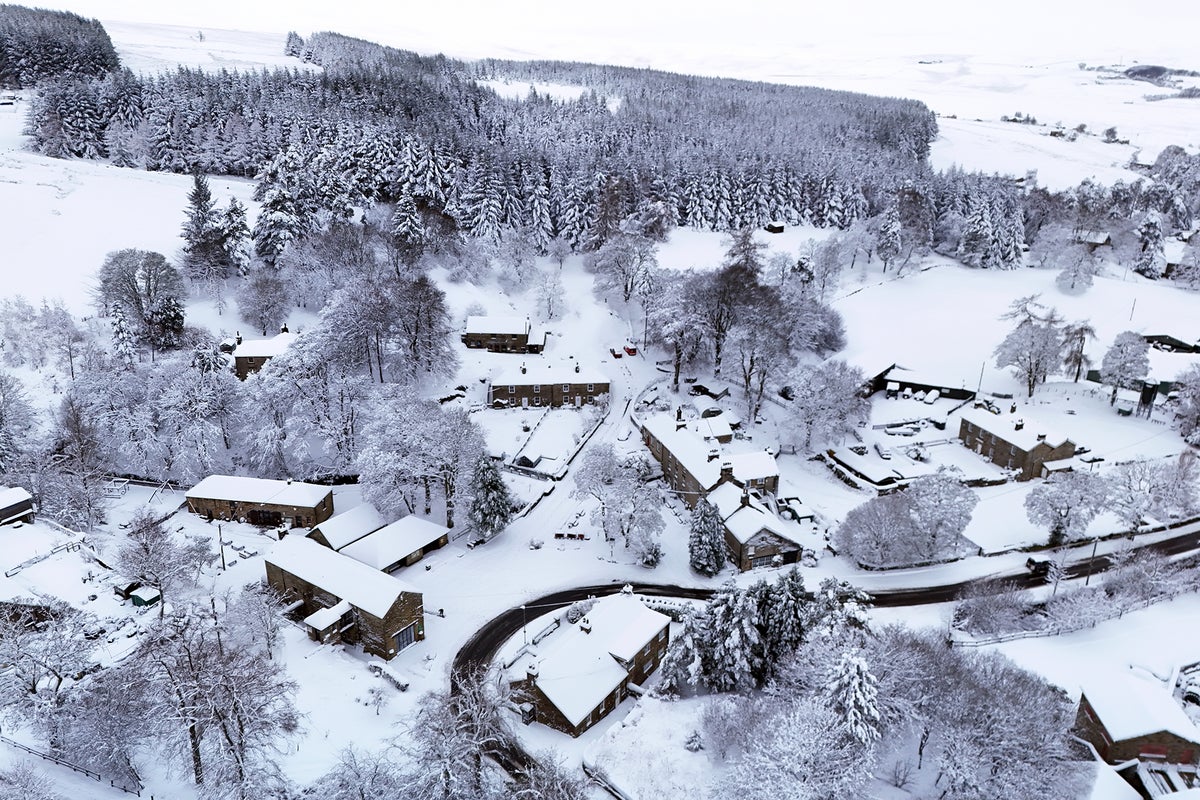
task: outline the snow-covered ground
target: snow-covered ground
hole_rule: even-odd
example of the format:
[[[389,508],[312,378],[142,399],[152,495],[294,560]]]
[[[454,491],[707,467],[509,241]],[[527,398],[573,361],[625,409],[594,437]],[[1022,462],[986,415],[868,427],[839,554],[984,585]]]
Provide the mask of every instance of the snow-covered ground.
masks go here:
[[[1018,173],[1037,168],[1041,183],[1060,188],[1092,174],[1105,181],[1132,177],[1123,167],[1136,148],[1198,144],[1200,102],[1143,100],[1152,86],[1081,71],[1070,56],[1013,57],[879,53],[877,58],[841,56],[811,44],[758,51],[740,43],[704,53],[677,38],[689,28],[683,21],[662,46],[638,51],[635,37],[596,37],[572,52],[534,23],[532,38],[491,54],[527,57],[560,55],[710,73],[721,73],[919,97],[943,115],[933,163]],[[364,704],[368,689],[379,684],[358,652],[314,645],[299,630],[287,629],[283,656],[297,684],[305,731],[285,757],[283,768],[300,783],[326,772],[345,743],[380,743],[410,716],[424,692],[444,689],[451,658],[468,636],[502,610],[556,589],[584,584],[641,580],[717,585],[697,578],[687,566],[685,518],[667,512],[663,564],[652,572],[636,565],[633,556],[596,533],[568,477],[502,536],[474,550],[458,538],[401,574],[425,593],[427,638],[391,663],[411,683],[408,693],[392,692],[380,715]],[[1166,334],[1165,321],[1195,319],[1196,296],[1113,270],[1081,297],[1059,294],[1048,271],[982,272],[935,258],[903,278],[847,275],[834,305],[845,315],[849,344],[841,356],[872,374],[893,363],[943,376],[953,384],[1021,395],[1017,380],[993,366],[993,350],[1012,324],[998,319],[1013,299],[1037,292],[1068,319],[1090,319],[1100,335],[1088,351],[1096,361],[1121,330]],[[129,246],[175,254],[191,178],[43,158],[21,150],[21,105],[0,108],[0,237],[4,245],[6,295],[61,297],[76,312],[88,312],[90,280],[107,252]],[[1184,597],[1069,636],[999,645],[1006,654],[1072,692],[1079,674],[1100,663],[1120,667],[1138,659],[1157,668],[1200,658],[1181,632],[1200,609],[1197,597]],[[663,376],[650,353],[614,361],[607,349],[642,337],[638,312],[622,315],[592,297],[590,277],[573,257],[562,270],[568,313],[552,324],[546,359],[570,354],[608,371],[613,380],[611,411],[593,440],[633,451],[641,449],[626,407]],[[1022,413],[1041,416],[1109,461],[1176,454],[1182,443],[1167,424],[1117,416],[1091,385],[1053,383],[1021,403]],[[208,28],[109,24],[125,62],[139,71],[188,65],[211,69],[299,64],[281,56],[283,34],[244,34]],[[62,551],[0,583],[0,598],[49,593],[108,617],[138,614],[84,580],[93,569],[79,552]],[[1026,555],[1015,553],[926,569],[864,574],[832,555],[803,572],[810,587],[829,574],[854,580],[870,590],[955,581],[1021,569]],[[210,523],[181,511],[170,519],[181,534],[229,542],[226,571],[208,570],[204,581],[215,590],[260,580],[271,539],[252,526]],[[1026,519],[1021,502],[1029,484],[985,489],[967,537],[988,551],[1043,537]],[[821,528],[833,526],[870,494],[846,487],[815,462],[781,456],[784,483],[817,512]],[[532,296],[507,297],[493,285],[451,284],[436,274],[459,321],[472,309],[537,316]],[[678,230],[658,252],[661,266],[705,270],[718,266],[724,249],[719,234]],[[41,523],[0,530],[0,565],[7,569],[72,539]],[[681,735],[652,708],[626,706],[583,738],[584,747],[604,739],[614,759],[637,765],[629,745],[607,744],[607,732],[623,717],[658,738]],[[182,497],[135,487],[110,508],[111,525],[88,538],[100,550],[114,546],[121,522],[140,506],[168,512]],[[1073,143],[1046,136],[1047,128],[999,122],[1017,110],[1070,128],[1083,121],[1092,132],[1114,124],[1131,145],[1106,144],[1088,135]],[[402,32],[378,30],[387,43],[456,54],[451,26],[423,28],[419,21]],[[469,387],[467,402],[477,402],[482,382],[508,358],[459,349],[462,367],[455,381]],[[878,620],[944,628],[947,606],[874,612]],[[519,439],[523,411],[487,411],[489,433],[505,450]],[[792,252],[829,232],[791,227],[783,235],[759,235],[775,252]],[[220,177],[211,183],[219,204],[236,195],[255,214],[250,182]],[[189,306],[189,319],[217,329],[234,328],[232,310],[217,318],[210,302],[198,299]],[[524,732],[532,745],[583,755],[557,733],[535,727]],[[977,457],[953,443],[930,448],[933,462],[970,466]],[[681,760],[644,785],[670,797],[669,770],[700,769],[680,746]],[[192,789],[168,775],[147,776],[158,796],[186,796]],[[340,512],[360,502],[356,487],[338,487],[334,504]],[[529,502],[547,482],[508,477]],[[296,18],[270,19],[262,26],[300,27],[309,9],[292,9]],[[907,414],[900,402],[876,400],[875,416]],[[567,527],[587,532],[589,540],[554,540],[552,534]],[[561,448],[578,430],[565,423],[550,429]],[[54,782],[72,796],[106,796],[76,790],[65,775]],[[577,87],[537,87],[567,99]],[[1111,515],[1095,521],[1093,531],[1112,529]],[[785,410],[768,403],[768,427]],[[740,580],[773,576],[767,569]],[[765,16],[758,30],[777,27]],[[0,747],[0,763],[15,757]]]

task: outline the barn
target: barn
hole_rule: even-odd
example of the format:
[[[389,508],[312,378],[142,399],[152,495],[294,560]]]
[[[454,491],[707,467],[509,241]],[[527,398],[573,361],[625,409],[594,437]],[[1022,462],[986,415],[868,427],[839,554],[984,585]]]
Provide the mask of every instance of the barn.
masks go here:
[[[276,480],[224,475],[213,475],[205,478],[185,494],[190,512],[213,519],[241,521],[264,527],[286,525],[290,527],[311,527],[330,518],[333,513],[333,497],[331,487],[288,480]]]

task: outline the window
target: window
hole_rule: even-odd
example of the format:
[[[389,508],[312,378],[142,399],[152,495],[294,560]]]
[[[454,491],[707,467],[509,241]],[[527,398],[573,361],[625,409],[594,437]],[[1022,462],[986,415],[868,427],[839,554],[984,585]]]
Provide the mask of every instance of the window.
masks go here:
[[[540,393],[540,388],[541,388],[539,384],[534,384],[533,387],[533,391],[536,395]]]
[[[416,623],[414,622],[393,636],[396,645],[397,651],[401,651],[415,643],[415,629]]]
[[[515,385],[509,385],[508,388],[508,393],[513,394],[515,394]]]
[[[541,404],[541,400],[540,396],[538,397],[534,397],[533,400],[533,405],[536,406],[540,406]]]
[[[570,393],[570,384],[568,383],[564,383],[563,386],[563,392],[566,393]]]
[[[590,383],[588,384],[587,385],[587,390],[589,393],[593,393],[595,391],[594,384]]]

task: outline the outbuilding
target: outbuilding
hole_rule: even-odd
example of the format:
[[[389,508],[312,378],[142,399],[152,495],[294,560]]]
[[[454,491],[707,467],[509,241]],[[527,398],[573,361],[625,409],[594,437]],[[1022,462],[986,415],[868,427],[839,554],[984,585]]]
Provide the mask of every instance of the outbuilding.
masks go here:
[[[32,496],[26,489],[19,487],[0,487],[0,525],[9,524],[16,522],[33,522],[35,518],[35,509]]]
[[[333,513],[333,498],[331,487],[289,480],[276,480],[224,475],[207,476],[184,495],[190,511],[209,518],[244,522],[265,527],[311,527],[330,518]]]

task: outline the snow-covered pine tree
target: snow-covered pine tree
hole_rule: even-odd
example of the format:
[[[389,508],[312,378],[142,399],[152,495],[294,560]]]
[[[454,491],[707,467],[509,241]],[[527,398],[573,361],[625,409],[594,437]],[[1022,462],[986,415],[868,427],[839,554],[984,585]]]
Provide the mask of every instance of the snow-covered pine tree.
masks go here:
[[[691,530],[689,540],[689,554],[691,569],[707,577],[712,577],[719,573],[726,560],[726,546],[724,538],[724,527],[717,508],[702,497],[693,510],[691,521]]]
[[[231,197],[228,205],[218,221],[220,243],[224,259],[234,273],[241,277],[248,275],[252,257],[252,247],[245,206],[235,198]]]
[[[883,271],[886,272],[902,253],[902,227],[899,214],[899,210],[897,204],[892,204],[884,212],[877,236],[876,245],[876,252],[883,263]]]
[[[684,611],[678,633],[672,636],[661,667],[664,688],[680,695],[690,687],[694,689],[705,683],[711,660],[710,620],[707,608],[698,610],[689,607]]]
[[[181,233],[185,243],[183,249],[184,256],[182,265],[186,274],[195,281],[223,277],[226,266],[222,245],[219,219],[206,176],[197,172],[193,177],[193,186],[188,196],[188,206],[185,213],[186,217]]]
[[[962,234],[955,256],[964,263],[976,267],[992,266],[988,261],[995,237],[995,233],[988,199],[972,195],[969,200],[968,211]]]
[[[468,511],[469,520],[485,539],[491,539],[508,525],[512,518],[513,499],[493,459],[485,454],[476,461],[473,483],[473,495]]]
[[[1140,242],[1140,250],[1136,257],[1134,265],[1134,270],[1148,278],[1155,279],[1162,277],[1166,266],[1161,218],[1157,212],[1149,211],[1137,231]]]
[[[304,44],[304,40],[294,31],[290,31],[286,37],[284,51],[284,55],[299,58],[303,52]]]
[[[112,318],[113,337],[112,353],[114,361],[124,369],[132,369],[135,358],[135,349],[133,337],[123,310],[120,306],[116,305],[112,308]]]
[[[711,667],[706,673],[706,683],[711,690],[721,692],[740,692],[759,687],[759,677],[764,673],[765,655],[757,604],[750,594],[739,589],[733,582],[729,580],[708,603],[708,610],[711,650]]]
[[[848,651],[842,653],[840,660],[826,682],[825,697],[830,708],[841,717],[850,733],[863,745],[870,745],[880,738],[880,713],[878,705],[877,680],[871,672],[865,659],[857,653]]]
[[[764,613],[763,625],[765,632],[767,658],[769,670],[773,671],[782,659],[799,647],[804,640],[808,598],[802,575],[794,566],[787,572],[782,574],[771,587]]]

